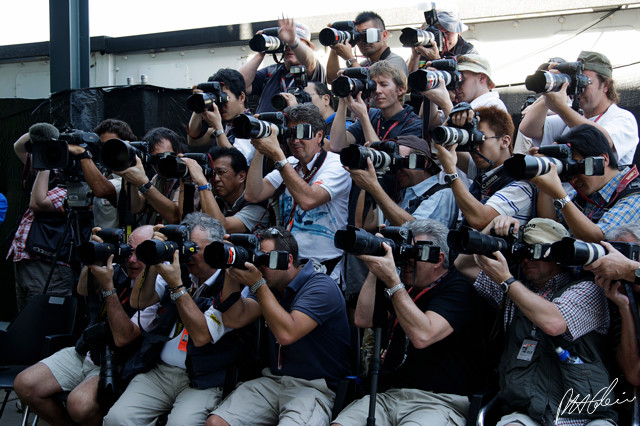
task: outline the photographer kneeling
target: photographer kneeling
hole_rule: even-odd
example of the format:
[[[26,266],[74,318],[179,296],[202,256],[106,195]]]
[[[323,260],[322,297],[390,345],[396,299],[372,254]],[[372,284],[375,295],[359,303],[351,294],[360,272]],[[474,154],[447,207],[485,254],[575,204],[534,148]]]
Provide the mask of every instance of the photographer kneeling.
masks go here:
[[[384,323],[391,325],[389,343],[382,356],[380,389],[387,392],[377,394],[375,415],[380,419],[389,419],[392,424],[412,423],[417,424],[465,424],[469,403],[468,396],[477,391],[480,354],[476,352],[473,357],[468,357],[468,347],[480,348],[480,333],[475,332],[477,300],[470,282],[453,269],[449,269],[449,250],[446,239],[448,229],[438,221],[427,219],[408,222],[403,226],[414,233],[412,244],[430,241],[422,250],[438,249],[435,262],[410,259],[403,263],[398,255],[394,256],[388,244],[384,242],[385,256],[359,255],[371,270],[359,295],[354,323],[360,327],[378,326],[373,318],[376,295],[376,278],[384,283],[385,295],[391,302],[384,307]],[[343,410],[333,423],[344,425],[363,425],[368,416],[369,396],[356,401]],[[402,275],[398,276],[397,265],[402,262]]]
[[[134,230],[129,238],[130,254],[122,261],[126,266],[126,274],[122,266],[113,263],[114,255],[110,256],[104,265],[93,264],[83,268],[78,285],[78,293],[88,297],[87,305],[91,322],[75,346],[66,348],[30,367],[16,377],[14,388],[21,400],[43,419],[52,424],[101,424],[102,418],[109,407],[105,405],[105,396],[113,397],[118,395],[104,395],[106,377],[102,377],[101,366],[106,349],[113,348],[113,365],[122,365],[131,352],[127,350],[140,334],[137,321],[129,319],[135,311],[129,303],[133,282],[144,269],[144,264],[138,260],[134,252],[139,243],[152,237],[154,229],[150,226],[143,226]],[[141,313],[142,323],[149,324],[157,308],[154,304]],[[104,244],[100,236],[101,228],[93,228],[92,242]],[[66,409],[55,395],[63,391],[70,392],[66,402]],[[98,285],[89,285],[88,277],[92,274]],[[49,317],[42,320],[54,320]],[[110,377],[118,381],[116,376]]]
[[[595,419],[601,419],[598,424],[614,424],[607,421],[616,419],[617,415],[609,406],[603,404],[589,410],[577,408],[562,398],[566,392],[572,391],[571,398],[587,399],[609,386],[610,380],[602,360],[600,344],[609,327],[609,312],[603,292],[592,281],[572,278],[567,267],[542,259],[532,261],[528,255],[521,261],[519,279],[514,278],[504,255],[498,251],[492,253],[493,258],[471,252],[468,244],[465,253],[454,262],[464,276],[475,279],[474,285],[479,295],[497,309],[504,308],[505,347],[499,365],[501,399],[510,414],[503,417],[499,425],[515,423],[530,424],[562,422],[578,418],[585,424]],[[536,245],[548,245],[568,236],[567,230],[551,219],[533,218],[523,229],[522,240],[528,250]],[[500,237],[508,237],[511,227],[516,233],[521,225],[517,219],[498,215],[482,232],[488,235],[491,229]],[[557,348],[566,349],[575,358],[561,362]]]

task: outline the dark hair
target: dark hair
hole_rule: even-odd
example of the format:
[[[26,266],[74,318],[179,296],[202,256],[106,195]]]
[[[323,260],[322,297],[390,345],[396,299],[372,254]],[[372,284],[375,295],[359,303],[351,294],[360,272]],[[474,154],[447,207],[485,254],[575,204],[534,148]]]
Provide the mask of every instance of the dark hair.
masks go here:
[[[311,124],[314,135],[319,131],[322,130],[324,135],[326,135],[326,123],[319,110],[318,107],[310,103],[303,104],[299,104],[288,107],[283,111],[289,121],[294,122]]]
[[[617,161],[607,138],[599,129],[592,125],[588,124],[582,124],[573,128],[566,134],[559,137],[556,141],[559,144],[567,144],[571,146],[571,149],[583,157],[601,156],[603,154],[607,154],[609,158],[609,167],[616,170],[618,167]]]
[[[248,168],[247,161],[246,157],[237,148],[233,148],[217,147],[217,146],[212,148],[209,152],[212,162],[222,157],[231,157],[231,166],[236,174],[242,171],[248,172]]]
[[[374,21],[377,26],[380,30],[385,30],[385,24],[383,19],[376,13],[372,11],[364,11],[357,15],[354,21],[355,25],[359,25],[369,21]]]
[[[495,132],[496,136],[507,135],[513,139],[515,129],[511,115],[505,111],[495,106],[491,106],[489,107],[479,107],[474,110],[478,113],[481,122],[488,124],[491,129]],[[512,143],[509,148],[512,152]]]
[[[328,87],[324,82],[312,81],[311,82],[316,93],[319,96],[329,95],[330,99],[330,107],[335,111],[337,107],[336,104],[336,99]]]
[[[159,127],[151,129],[147,132],[143,138],[143,140],[149,143],[150,151],[153,152],[156,145],[158,145],[162,139],[167,139],[171,143],[172,149],[174,153],[180,153],[184,152],[183,148],[184,142],[183,138],[175,132],[167,128],[163,127]]]
[[[298,245],[294,236],[284,228],[280,226],[276,226],[266,229],[256,231],[255,234],[261,240],[273,240],[275,250],[281,251],[285,251],[291,254],[293,258],[292,263],[294,267],[300,266],[300,261],[298,255]]]
[[[113,133],[118,136],[119,139],[127,141],[136,141],[137,139],[128,123],[124,121],[115,119],[105,119],[94,129],[94,133],[101,135],[105,133]]]
[[[224,68],[217,71],[213,76],[209,77],[208,81],[217,81],[223,83],[226,88],[233,93],[236,97],[240,97],[242,93],[246,92],[246,86],[244,78],[241,73],[236,70],[228,68]]]

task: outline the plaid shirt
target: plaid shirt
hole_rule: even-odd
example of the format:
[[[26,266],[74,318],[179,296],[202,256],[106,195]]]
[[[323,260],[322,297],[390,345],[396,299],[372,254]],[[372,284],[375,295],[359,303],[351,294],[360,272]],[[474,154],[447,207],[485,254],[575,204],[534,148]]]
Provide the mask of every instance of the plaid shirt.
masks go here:
[[[22,217],[19,227],[16,232],[12,243],[7,255],[7,259],[13,252],[14,256],[13,261],[17,262],[24,259],[32,259],[36,258],[28,253],[25,248],[27,239],[34,219],[34,211],[29,207]],[[56,187],[48,191],[48,195],[57,211],[64,212],[63,202],[67,195],[67,191],[63,188]]]
[[[627,223],[635,223],[640,222],[640,194],[633,194],[621,199],[607,211],[603,215],[601,219],[597,222],[597,226],[602,230],[603,234],[620,225]],[[618,185],[630,169],[627,167],[621,171],[598,191],[588,197],[593,203],[587,202],[582,213],[589,218],[603,206],[610,202],[615,194]],[[573,201],[579,196],[576,190],[572,190],[567,194]],[[566,222],[559,212],[559,218],[566,227]]]
[[[542,289],[520,280],[527,288],[537,295],[553,303],[559,310],[566,322],[568,331],[561,336],[571,342],[592,331],[604,334],[608,331],[610,318],[607,302],[602,289],[598,287],[591,281],[583,281],[573,285],[560,296],[552,299],[553,295],[559,287],[563,286],[572,281],[569,273],[561,273],[550,279]],[[494,282],[482,271],[477,278],[474,285],[479,295],[493,306],[498,307],[503,297],[503,293],[498,284]],[[508,296],[505,301],[504,318],[504,329],[512,322],[516,309],[515,304]],[[578,419],[560,418],[554,424],[558,426],[583,426],[592,419]]]

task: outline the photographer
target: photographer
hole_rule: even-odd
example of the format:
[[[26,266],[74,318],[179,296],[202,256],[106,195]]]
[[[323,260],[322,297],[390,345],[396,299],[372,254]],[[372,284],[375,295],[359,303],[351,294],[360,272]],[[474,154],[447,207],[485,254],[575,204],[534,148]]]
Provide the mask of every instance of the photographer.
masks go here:
[[[404,223],[416,219],[434,219],[439,221],[449,228],[453,228],[457,222],[458,212],[453,193],[447,186],[438,184],[438,175],[433,173],[434,164],[431,158],[431,151],[430,144],[417,136],[407,135],[398,137],[397,141],[399,154],[406,158],[412,153],[425,156],[426,162],[423,167],[414,169],[402,168],[395,172],[396,181],[402,190],[398,195],[397,203],[385,191],[380,183],[376,172],[370,159],[366,160],[369,167],[365,170],[347,168],[355,184],[366,191],[380,208],[389,225],[400,226]],[[365,229],[371,229],[377,226],[376,212],[373,208],[367,221],[369,225],[364,225]]]
[[[193,112],[187,126],[187,142],[191,148],[200,152],[202,148],[210,149],[215,146],[226,148],[236,147],[246,158],[247,164],[251,163],[255,150],[248,139],[236,138],[231,123],[234,118],[248,111],[246,107],[245,81],[243,75],[234,69],[225,68],[217,71],[213,76],[209,77],[208,81],[221,83],[223,92],[226,96],[226,100],[219,106],[216,102],[212,102],[211,109],[198,114]],[[194,86],[193,93],[202,93],[203,91]]]
[[[362,54],[366,59],[359,64],[353,53],[353,49],[349,43],[339,43],[330,46],[330,51],[327,63],[327,81],[329,82],[338,77],[339,65],[338,56],[346,61],[347,68],[352,67],[369,67],[373,64],[379,61],[384,60],[391,62],[399,68],[407,75],[407,66],[403,58],[392,52],[388,45],[388,34],[383,19],[376,13],[372,11],[367,11],[359,13],[354,21],[356,32],[360,34],[360,38],[357,43],[358,48]],[[366,31],[371,28],[375,28],[379,30],[381,40],[371,43],[366,43]]]
[[[576,410],[562,398],[571,388],[573,397],[586,398],[610,386],[609,376],[602,359],[600,344],[609,327],[609,312],[602,290],[592,282],[581,279],[573,280],[568,268],[546,260],[521,260],[519,279],[513,276],[503,254],[497,251],[493,253],[495,259],[482,255],[460,255],[455,263],[464,276],[475,279],[475,287],[479,295],[503,314],[506,344],[498,369],[500,377],[500,398],[509,415],[503,417],[499,425],[515,423],[532,424],[544,423],[549,424],[566,424],[571,419],[584,423],[596,419],[616,420],[617,414],[606,404],[596,405],[591,409]],[[524,244],[551,244],[569,235],[560,224],[549,219],[534,218],[523,229]],[[498,216],[482,232],[488,234],[493,227],[497,236],[507,236],[510,228],[517,230],[520,224],[515,218]],[[563,348],[582,361],[574,360],[573,365],[560,361],[556,348]]]
[[[266,208],[265,203],[257,204],[250,203],[245,200],[245,186],[248,169],[246,159],[239,150],[232,148],[213,148],[210,153],[213,166],[214,176],[209,182],[202,172],[202,167],[194,160],[187,158],[183,158],[189,169],[190,175],[192,180],[198,188],[203,188],[199,193],[202,212],[211,216],[220,222],[228,234],[251,232],[268,227],[270,216]]]
[[[595,126],[603,133],[613,149],[617,163],[621,165],[629,165],[633,163],[633,159],[638,141],[638,129],[636,120],[631,112],[618,108],[619,97],[612,75],[612,66],[607,57],[601,53],[586,51],[582,51],[577,60],[583,62],[584,69],[583,74],[588,78],[590,82],[579,96],[580,106],[584,112],[584,116],[574,110],[568,102],[567,93],[568,84],[564,84],[560,91],[545,93],[531,106],[520,124],[520,131],[526,136],[532,138],[535,146],[542,146],[552,144],[560,135],[564,135],[571,129],[579,125],[584,124]],[[546,116],[549,110],[556,115]],[[552,69],[552,73],[557,72]]]
[[[179,223],[180,213],[178,204],[179,192],[179,179],[167,179],[157,174],[150,179],[140,158],[136,156],[136,165],[114,174],[122,177],[134,187],[131,191],[131,210],[133,214],[144,213],[144,217],[140,220],[146,224],[154,225],[161,221],[170,224]],[[149,153],[153,156],[157,156],[166,152],[181,153],[184,145],[180,136],[168,128],[159,127],[148,131],[143,140],[149,143]]]
[[[533,214],[533,203],[534,191],[532,185],[525,181],[517,181],[504,173],[503,162],[511,156],[511,138],[515,129],[510,115],[497,107],[482,107],[475,110],[480,120],[477,127],[484,135],[484,141],[471,149],[471,155],[463,152],[456,152],[457,144],[446,146],[434,144],[447,182],[453,191],[458,206],[462,212],[463,218],[473,229],[482,229],[495,217],[502,214],[514,217],[525,223]],[[459,127],[463,127],[473,115],[473,110],[454,114],[451,120]],[[470,177],[475,176],[470,189],[463,183],[456,170],[456,166]]]
[[[460,34],[469,28],[459,19],[458,14],[451,11],[441,10],[437,12],[437,18],[436,27],[443,33],[444,39],[443,51],[439,51],[433,42],[430,47],[424,46],[416,46],[411,49],[411,55],[407,62],[409,73],[421,69],[426,69],[429,61],[436,60],[445,57],[455,57],[460,55],[473,54],[478,53],[474,46],[462,38]]]
[[[57,224],[59,232],[63,232],[65,223],[64,215],[67,211],[65,204],[67,193],[66,189],[55,186],[57,171],[39,170],[32,186],[29,204],[20,221],[7,254],[7,260],[13,253],[13,260],[15,273],[17,309],[18,313],[34,295],[42,293],[47,282],[47,278],[53,265],[53,256],[40,255],[30,247],[29,238],[35,217],[45,216],[60,219]],[[58,258],[46,293],[61,296],[71,295],[77,272],[69,263],[71,255],[69,248],[63,249]],[[24,145],[30,140],[28,133],[21,136],[14,144],[14,150],[23,163],[27,163],[29,156]]]
[[[158,302],[160,315],[154,322],[154,334],[146,334],[141,350],[130,359],[125,366],[122,376],[126,379],[133,377],[128,387],[104,418],[104,425],[137,425],[153,423],[157,417],[170,410],[167,425],[203,424],[207,415],[220,400],[225,379],[225,369],[236,360],[241,360],[248,349],[235,338],[234,332],[220,321],[224,305],[223,296],[224,274],[204,263],[203,253],[206,246],[213,241],[221,241],[224,231],[219,222],[203,213],[191,213],[180,223],[189,230],[189,241],[196,244],[195,253],[188,258],[187,267],[192,282],[184,282],[181,276],[181,263],[178,249],[173,252],[172,263],[168,264],[161,262],[150,266],[144,277],[139,277],[131,297],[132,306],[144,306]],[[156,225],[153,240],[167,241],[167,236],[161,232],[163,225]],[[142,258],[139,246],[137,255]]]
[[[256,160],[250,166],[247,180],[245,198],[250,202],[258,203],[276,195],[280,204],[280,213],[283,226],[295,236],[300,247],[300,256],[323,264],[330,275],[341,258],[342,251],[336,248],[333,242],[335,232],[345,227],[347,220],[347,206],[351,181],[340,163],[339,156],[332,152],[326,152],[322,147],[325,123],[317,108],[311,104],[302,104],[284,109],[289,129],[296,129],[300,126],[311,127],[311,139],[301,139],[288,135],[286,141],[293,155],[287,158],[283,152],[276,135],[275,126],[271,125],[272,130],[270,137],[251,140],[256,148]],[[263,155],[274,161],[276,169],[263,178]]]
[[[113,255],[109,258],[104,266],[95,265],[85,266],[81,273],[78,285],[78,293],[91,299],[97,297],[98,306],[92,305],[96,310],[88,312],[92,320],[87,330],[75,346],[63,349],[25,370],[16,377],[14,384],[15,391],[23,402],[28,405],[42,419],[52,424],[78,424],[97,425],[102,423],[102,418],[109,407],[104,405],[106,401],[98,397],[99,392],[102,355],[105,343],[112,345],[121,364],[129,354],[124,349],[135,341],[140,334],[137,322],[130,319],[134,312],[129,303],[132,285],[137,276],[143,271],[144,265],[136,257],[134,252],[139,243],[152,237],[154,231],[150,225],[136,228],[128,239],[133,252],[126,261],[126,272],[118,265],[113,265]],[[98,341],[87,341],[84,336],[88,335],[88,331],[106,323],[106,335]],[[148,325],[155,314],[157,306],[151,306],[141,314],[141,322]],[[61,392],[70,392],[66,402],[66,409],[56,395]],[[88,277],[90,273],[97,284],[95,289],[88,286]],[[92,240],[98,243],[104,242],[95,235],[101,228],[94,228]],[[86,352],[91,347],[90,357]],[[98,295],[89,294],[90,290]]]
[[[375,89],[371,94],[374,108],[368,109],[362,97],[362,92],[358,93],[355,98],[350,95],[344,98],[340,98],[334,122],[334,126],[331,143],[331,149],[335,152],[340,152],[342,148],[355,143],[361,145],[366,142],[381,141],[394,139],[401,135],[411,135],[422,136],[422,122],[410,105],[403,105],[402,100],[407,88],[407,78],[400,68],[387,61],[381,61],[372,65],[369,69],[370,78],[375,84]],[[346,119],[347,107],[357,116],[357,121],[346,129]]]
[[[558,175],[556,166],[552,164],[550,172],[536,177],[530,180],[540,190],[537,202],[538,216],[562,220],[576,238],[589,242],[600,242],[606,232],[624,223],[637,223],[640,219],[640,180],[636,167],[626,167],[620,171],[614,154],[604,134],[592,125],[579,125],[566,134],[557,139],[558,144],[570,144],[574,161],[579,161],[588,157],[600,156],[605,158],[605,168],[603,176],[589,176],[578,174],[572,176],[570,182],[574,189],[567,194]]]
[[[389,315],[387,324],[393,324],[389,331],[389,345],[383,348],[381,371],[381,388],[390,389],[377,395],[375,415],[382,423],[400,424],[404,422],[423,425],[448,424],[464,425],[469,405],[468,397],[477,389],[480,353],[476,351],[472,357],[467,356],[469,347],[480,348],[479,333],[474,332],[476,298],[471,283],[448,265],[447,227],[436,221],[427,219],[409,222],[403,225],[413,231],[415,241],[430,241],[440,249],[437,263],[410,261],[403,267],[400,276],[390,247],[384,242],[386,253],[384,257],[361,255],[370,270],[358,299],[354,323],[359,327],[371,327],[374,323],[376,278],[384,283],[386,297],[391,301],[384,311]],[[369,396],[356,401],[343,410],[332,424],[361,425],[366,423],[369,401]]]
[[[249,263],[245,263],[246,270],[231,267],[227,274],[228,281],[239,289],[245,286],[251,290],[252,295],[237,302],[222,315],[223,323],[230,327],[240,327],[249,324],[262,315],[267,325],[269,356],[269,368],[264,368],[262,377],[243,383],[213,411],[207,422],[207,426],[235,424],[255,424],[257,419],[266,424],[284,423],[318,425],[328,423],[338,382],[349,373],[349,328],[344,299],[336,283],[325,274],[316,272],[312,263],[301,265],[298,255],[298,244],[292,234],[280,227],[256,232],[261,242],[261,251],[267,253],[276,250],[289,252],[287,270],[273,270],[261,265],[259,269]]]
[[[309,81],[325,81],[325,69],[314,56],[315,47],[311,41],[309,28],[300,23],[294,23],[293,19],[285,18],[278,20],[279,29],[278,38],[286,45],[281,62],[258,70],[267,52],[259,52],[238,70],[243,75],[247,89],[245,95],[260,95],[260,99],[256,113],[275,111],[271,103],[271,98],[278,93],[285,92],[293,83],[293,77],[289,73],[290,67],[294,65],[305,65]]]

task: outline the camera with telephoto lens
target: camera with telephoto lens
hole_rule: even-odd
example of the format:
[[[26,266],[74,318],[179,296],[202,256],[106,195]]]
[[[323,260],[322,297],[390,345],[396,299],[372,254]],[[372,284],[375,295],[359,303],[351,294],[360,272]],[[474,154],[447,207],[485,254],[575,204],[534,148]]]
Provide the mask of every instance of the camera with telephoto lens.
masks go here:
[[[198,84],[197,89],[203,90],[203,93],[194,93],[187,98],[187,107],[193,112],[198,114],[208,110],[213,110],[213,105],[214,103],[220,108],[228,102],[228,96],[222,89],[222,84],[217,81],[211,81]]]
[[[433,60],[431,66],[437,71],[420,69],[410,73],[407,80],[409,88],[414,92],[422,92],[436,88],[440,86],[439,78],[442,78],[448,91],[456,90],[462,80],[462,75],[458,70],[458,64],[456,60],[452,58]]]
[[[247,269],[244,264],[248,262],[257,267],[265,266],[271,269],[280,270],[286,270],[288,267],[289,253],[285,251],[279,251],[275,250],[265,253],[260,250],[260,240],[255,234],[231,234],[229,237],[229,242],[212,242],[204,249],[204,259],[207,264],[213,268],[218,269],[234,268]]]
[[[506,174],[516,179],[530,179],[534,177],[548,173],[551,169],[550,165],[555,163],[561,181],[566,182],[577,174],[583,174],[587,176],[600,176],[604,175],[605,169],[605,157],[587,157],[578,162],[572,159],[572,149],[567,144],[555,144],[540,147],[538,153],[547,156],[543,157],[520,154],[515,154],[504,162],[504,169]]]
[[[331,84],[332,88],[332,93],[340,98],[344,98],[350,95],[355,98],[359,92],[362,94],[362,98],[368,97],[372,92],[376,90],[376,83],[370,79],[369,69],[365,67],[359,67],[355,68],[348,68],[344,70],[342,75],[333,80]]]
[[[136,165],[136,157],[139,157],[144,165],[152,163],[153,157],[150,153],[150,147],[148,142],[142,141],[127,142],[119,139],[111,139],[101,144],[100,153],[101,163],[107,168],[114,171],[122,171],[128,168]]]
[[[280,53],[284,52],[286,45],[278,36],[279,31],[279,27],[265,28],[260,34],[256,34],[249,42],[249,46],[254,52],[273,53]]]
[[[399,148],[396,142],[392,141],[380,141],[372,143],[367,147],[352,144],[342,149],[340,153],[340,160],[343,165],[353,169],[359,169],[363,170],[367,169],[367,159],[371,159],[374,168],[377,174],[396,173],[400,168],[417,169],[424,169],[427,163],[427,157],[421,154],[410,153],[408,157],[404,157],[399,154]]]
[[[551,259],[557,263],[567,266],[585,266],[606,255],[607,251],[601,244],[595,243],[589,243],[569,237],[566,237],[561,240],[551,245]],[[611,241],[611,245],[629,259],[637,261],[640,253],[640,245],[634,243],[615,241]]]
[[[535,243],[537,244],[527,244],[523,242],[523,237],[522,230],[515,235],[511,232],[508,237],[500,237],[493,235],[488,235],[465,226],[463,226],[458,229],[450,231],[446,240],[452,251],[464,254],[478,254],[493,258],[493,253],[497,251],[501,252],[505,257],[509,264],[514,265],[518,263],[525,258],[531,260],[550,260],[549,255],[551,244]]]
[[[242,114],[235,118],[232,123],[236,137],[247,139],[259,139],[269,137],[272,132],[271,124],[275,124],[277,127],[277,136],[285,136],[287,132],[286,117],[282,112],[269,112],[259,114],[260,119]]]
[[[440,126],[433,128],[430,132],[431,140],[435,143],[445,147],[457,144],[456,151],[463,151],[470,152],[476,149],[476,147],[485,141],[485,136],[478,128],[479,119],[476,112],[471,121],[465,124],[462,128],[445,126]],[[472,110],[470,104],[465,102],[461,102],[452,110],[450,116],[460,111]]]
[[[412,47],[423,46],[430,47],[434,44],[439,52],[442,52],[444,48],[444,34],[436,25],[438,21],[437,13],[435,3],[432,3],[432,7],[429,11],[424,11],[424,15],[427,26],[425,29],[406,27],[401,31],[400,40],[403,47]]]
[[[293,87],[287,89],[286,93],[294,95],[298,104],[308,103],[312,102],[311,97],[304,89],[308,83],[306,69],[305,65],[296,65],[290,67],[289,72],[294,78]],[[287,102],[285,98],[282,94],[278,93],[271,98],[271,104],[276,110],[281,111],[287,107]]]
[[[102,239],[104,243],[100,243],[93,241],[83,242],[80,246],[79,255],[82,262],[86,265],[104,264],[111,255],[114,255],[113,263],[122,263],[126,262],[133,252],[132,248],[126,241],[126,234],[123,229],[115,228],[103,228],[95,234]]]
[[[353,21],[339,21],[333,23],[332,26],[322,29],[319,34],[319,41],[324,46],[332,46],[338,44],[345,43],[343,44],[349,43],[353,48],[361,38],[361,34],[357,32],[355,22]]]
[[[387,243],[391,248],[395,263],[399,266],[406,264],[410,260],[434,263],[439,263],[440,247],[435,246],[429,241],[417,241],[413,244],[413,233],[409,228],[392,226],[383,228],[379,231],[384,237],[379,237],[368,232],[363,229],[348,225],[346,230],[340,230],[336,232],[334,239],[335,246],[349,254],[362,254],[376,256],[384,256],[385,252],[382,242]]]
[[[183,225],[166,225],[162,228],[158,230],[168,238],[167,242],[153,239],[147,240],[139,244],[135,251],[137,258],[147,266],[153,265],[172,260],[176,249],[180,257],[179,259],[180,263],[186,263],[192,255],[196,253],[199,249],[196,243],[190,241],[190,232],[187,226]]]
[[[158,174],[160,176],[167,179],[186,179],[190,177],[190,175],[188,167],[181,157],[169,152],[167,152],[156,156],[155,167]],[[210,179],[213,177],[213,169],[211,166],[209,156],[203,153],[185,153],[182,157],[195,160],[201,167],[205,178]]]
[[[566,62],[559,64],[554,68],[561,73],[554,73],[549,71],[539,70],[533,74],[526,77],[525,81],[525,85],[527,89],[536,93],[543,93],[556,92],[560,91],[564,83],[569,83],[567,90],[567,94],[571,96],[576,96],[581,94],[590,83],[589,77],[583,74],[584,69],[584,65],[582,61]]]
[[[79,163],[74,157],[69,155],[68,145],[79,145],[91,152],[93,156],[99,155],[100,142],[100,138],[96,133],[77,130],[67,129],[62,131],[56,139],[32,141],[24,146],[32,155],[32,164],[35,169],[48,170],[56,169],[60,170],[73,172],[74,168],[78,170],[81,176],[81,169]]]

